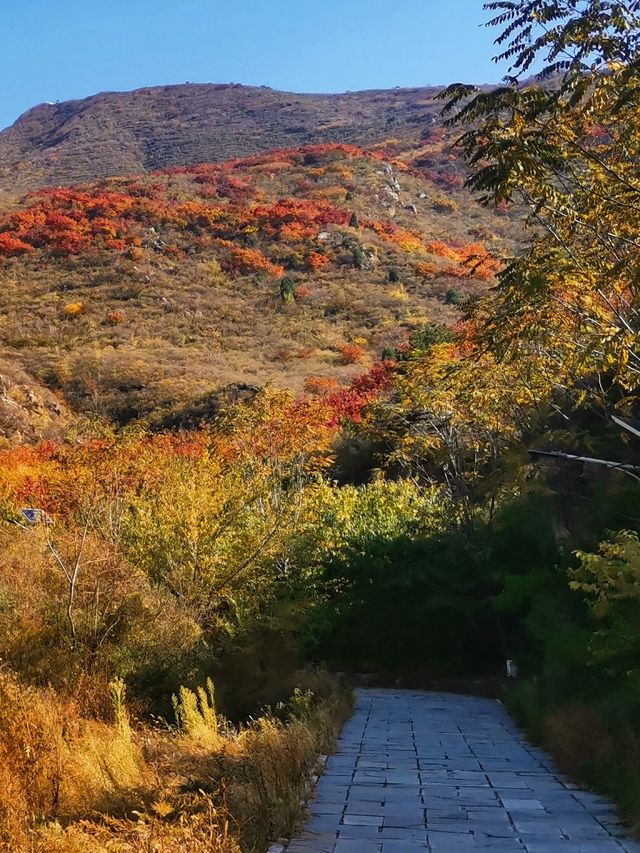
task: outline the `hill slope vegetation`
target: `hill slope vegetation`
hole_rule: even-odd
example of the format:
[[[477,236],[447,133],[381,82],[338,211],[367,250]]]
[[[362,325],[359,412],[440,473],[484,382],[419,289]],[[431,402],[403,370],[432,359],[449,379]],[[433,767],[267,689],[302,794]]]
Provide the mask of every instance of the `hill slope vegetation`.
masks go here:
[[[142,417],[158,423],[190,421],[189,409],[229,385],[274,383],[300,391],[307,381],[344,384],[383,357],[390,358],[430,323],[456,324],[460,305],[485,291],[499,267],[499,256],[511,248],[521,232],[517,214],[486,212],[471,203],[442,130],[435,129],[418,150],[402,146],[368,151],[338,143],[287,149],[225,163],[178,167],[144,176],[107,179],[91,185],[36,191],[0,218],[0,313],[4,356],[79,411],[97,413],[122,422]]]

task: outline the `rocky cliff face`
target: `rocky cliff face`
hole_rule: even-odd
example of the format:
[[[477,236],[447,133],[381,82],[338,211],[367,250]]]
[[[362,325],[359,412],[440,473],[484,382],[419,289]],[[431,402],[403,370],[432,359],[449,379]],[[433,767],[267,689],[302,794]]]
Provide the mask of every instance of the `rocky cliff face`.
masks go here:
[[[56,438],[60,436],[68,422],[67,413],[61,403],[51,392],[39,385],[24,371],[8,360],[0,359],[0,447],[6,443],[17,444],[42,438]]]

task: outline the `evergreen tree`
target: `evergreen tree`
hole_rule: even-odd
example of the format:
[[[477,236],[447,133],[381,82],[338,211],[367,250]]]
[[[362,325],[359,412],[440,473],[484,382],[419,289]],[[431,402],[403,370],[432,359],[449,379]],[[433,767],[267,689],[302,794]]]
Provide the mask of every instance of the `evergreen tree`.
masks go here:
[[[280,282],[280,295],[283,303],[288,304],[294,302],[296,297],[296,286],[294,280],[288,276],[284,276]]]
[[[365,263],[365,257],[364,253],[360,247],[356,246],[353,250],[353,264],[356,269],[360,270],[364,269]]]

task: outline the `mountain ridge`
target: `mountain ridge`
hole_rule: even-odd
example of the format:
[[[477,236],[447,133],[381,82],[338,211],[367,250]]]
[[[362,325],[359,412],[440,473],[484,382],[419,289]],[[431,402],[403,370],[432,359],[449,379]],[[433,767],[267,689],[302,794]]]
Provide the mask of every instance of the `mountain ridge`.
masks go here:
[[[439,86],[371,90],[333,94],[295,93],[239,84],[193,83],[139,88],[128,92],[102,92],[85,98],[53,104],[45,103],[32,107],[0,134],[0,191],[16,194],[39,187],[82,183],[106,177],[146,172],[181,165],[224,161],[277,149],[329,141],[371,146],[398,135],[405,143],[418,143],[422,130],[439,122],[439,106],[435,96],[444,88]]]

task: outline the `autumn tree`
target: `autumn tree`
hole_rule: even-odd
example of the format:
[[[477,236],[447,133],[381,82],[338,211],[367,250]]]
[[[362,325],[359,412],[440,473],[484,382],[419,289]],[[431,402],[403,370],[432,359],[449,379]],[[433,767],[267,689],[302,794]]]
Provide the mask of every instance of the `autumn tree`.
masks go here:
[[[494,15],[489,25],[503,28],[496,41],[501,50],[496,59],[512,63],[504,85],[489,92],[458,84],[447,90],[449,123],[464,128],[458,143],[473,170],[467,182],[486,205],[523,205],[528,211],[532,234],[530,246],[522,256],[511,259],[499,276],[498,294],[486,311],[485,336],[498,354],[515,360],[535,349],[559,360],[556,343],[561,339],[584,370],[610,375],[629,392],[637,387],[640,376],[640,238],[640,183],[637,165],[640,152],[640,3],[603,0],[503,0],[485,5]],[[533,67],[544,66],[533,81],[525,79]]]
[[[288,541],[299,520],[304,504],[304,484],[330,460],[329,444],[334,432],[327,424],[328,416],[323,400],[296,400],[286,392],[265,391],[250,404],[239,406],[221,428],[205,436],[205,444],[195,457],[189,453],[171,458],[129,500],[123,535],[129,558],[153,580],[186,605],[200,626],[208,632],[232,633],[235,626],[256,615],[282,579]]]

